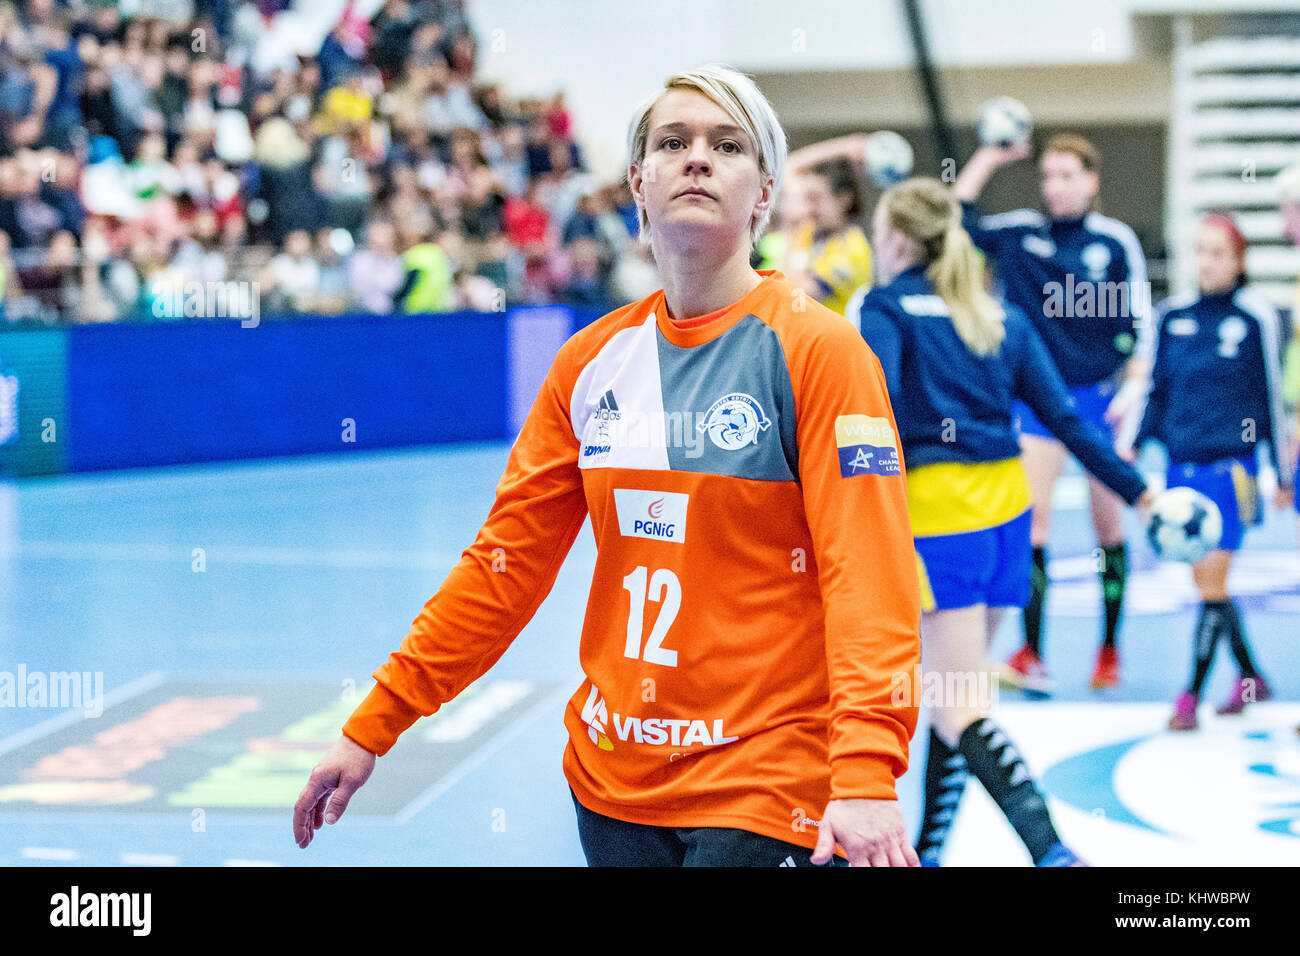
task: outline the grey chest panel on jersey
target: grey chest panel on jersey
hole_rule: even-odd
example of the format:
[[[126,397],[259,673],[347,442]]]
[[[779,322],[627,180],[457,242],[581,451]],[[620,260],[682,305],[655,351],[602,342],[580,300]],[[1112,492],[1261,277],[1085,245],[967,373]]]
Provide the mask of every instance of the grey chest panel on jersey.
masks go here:
[[[758,480],[797,481],[798,469],[794,396],[783,349],[774,330],[750,314],[712,342],[689,348],[679,348],[662,337],[653,316],[614,335],[580,373],[573,392],[571,413],[575,434],[581,442],[580,468],[618,468],[689,471]]]
[[[751,314],[713,341],[690,348],[679,348],[658,334],[657,343],[664,410],[681,412],[682,426],[693,429],[693,443],[667,442],[669,468],[760,480],[797,481],[798,467],[794,394],[784,353],[776,332]]]

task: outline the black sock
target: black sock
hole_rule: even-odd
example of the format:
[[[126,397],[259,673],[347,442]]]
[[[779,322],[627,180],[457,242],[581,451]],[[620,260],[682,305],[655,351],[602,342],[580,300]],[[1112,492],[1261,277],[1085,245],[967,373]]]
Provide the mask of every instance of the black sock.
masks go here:
[[[1123,604],[1127,573],[1127,556],[1125,543],[1114,546],[1103,548],[1104,564],[1100,573],[1103,593],[1105,622],[1104,646],[1114,648]]]
[[[1226,610],[1225,615],[1227,627],[1227,632],[1232,653],[1238,664],[1242,677],[1255,680],[1259,675],[1252,659],[1249,647],[1244,634],[1244,626],[1234,601],[1230,598],[1226,603]]]
[[[1018,753],[993,720],[983,717],[965,728],[959,741],[958,750],[966,759],[969,771],[983,785],[1027,847],[1036,865],[1060,839],[1050,817],[1046,804]]]
[[[928,860],[937,861],[945,841],[968,777],[966,762],[963,756],[944,742],[931,727],[926,765],[923,817],[915,851],[924,863]]]
[[[1199,697],[1213,661],[1214,654],[1221,635],[1227,628],[1228,602],[1218,601],[1203,601],[1194,632],[1194,667],[1192,679],[1187,691]]]
[[[1043,612],[1048,584],[1046,547],[1033,547],[1033,565],[1031,581],[1031,595],[1023,614],[1023,622],[1026,645],[1041,659],[1041,633]]]

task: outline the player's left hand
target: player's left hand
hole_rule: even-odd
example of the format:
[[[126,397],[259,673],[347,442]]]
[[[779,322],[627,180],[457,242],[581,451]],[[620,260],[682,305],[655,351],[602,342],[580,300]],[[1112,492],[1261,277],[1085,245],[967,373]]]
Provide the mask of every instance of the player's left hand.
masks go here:
[[[814,864],[822,865],[830,862],[837,842],[845,851],[851,866],[920,866],[920,861],[907,839],[904,824],[896,800],[872,799],[830,800],[822,817],[817,845],[811,859]]]
[[[1104,414],[1105,421],[1113,427],[1122,422],[1139,404],[1145,397],[1147,388],[1144,382],[1131,379],[1124,382],[1109,403]]]

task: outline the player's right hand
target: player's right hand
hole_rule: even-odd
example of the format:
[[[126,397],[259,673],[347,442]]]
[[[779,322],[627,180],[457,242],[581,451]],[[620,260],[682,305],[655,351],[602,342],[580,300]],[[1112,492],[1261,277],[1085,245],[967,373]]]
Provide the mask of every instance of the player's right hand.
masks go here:
[[[1031,153],[1032,148],[1028,142],[1002,146],[991,145],[981,146],[975,154],[985,163],[995,169],[1028,157]]]
[[[301,848],[307,847],[313,839],[315,831],[327,823],[334,824],[341,817],[353,795],[368,779],[374,768],[376,757],[346,736],[341,737],[314,768],[294,807],[293,814],[294,839]]]

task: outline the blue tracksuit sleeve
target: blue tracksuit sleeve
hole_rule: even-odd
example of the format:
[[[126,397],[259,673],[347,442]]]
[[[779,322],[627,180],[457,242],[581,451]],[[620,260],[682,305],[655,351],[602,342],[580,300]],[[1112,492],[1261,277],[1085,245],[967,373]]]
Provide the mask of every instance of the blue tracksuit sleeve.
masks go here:
[[[1138,470],[1122,460],[1100,434],[1086,425],[1075,410],[1065,384],[1037,333],[1029,322],[1017,317],[1014,322],[1023,338],[1020,360],[1016,366],[1015,387],[1017,396],[1025,402],[1044,425],[1055,435],[1089,472],[1128,503],[1133,505],[1146,489],[1146,482]],[[1013,319],[1008,316],[1008,332],[1012,331]]]
[[[995,255],[997,250],[999,230],[986,228],[982,224],[982,217],[976,203],[967,201],[961,203],[962,213],[962,226],[970,236],[974,244],[987,256],[991,257]]]
[[[1140,453],[1145,442],[1151,439],[1162,440],[1162,423],[1166,408],[1168,384],[1167,380],[1168,362],[1162,355],[1159,345],[1163,328],[1165,310],[1163,304],[1156,309],[1155,333],[1152,337],[1152,348],[1154,355],[1150,386],[1145,401],[1145,406],[1140,424],[1133,442],[1133,448]]]
[[[864,339],[881,364],[892,406],[897,409],[901,406],[903,397],[901,393],[901,356],[902,346],[900,329],[883,304],[890,300],[876,290],[872,290],[863,299],[858,313],[859,329]]]

